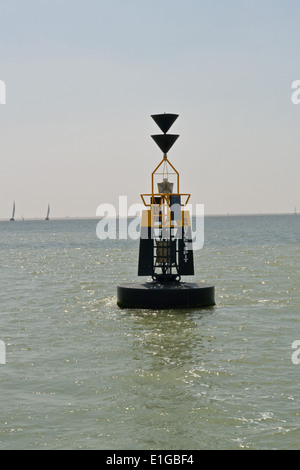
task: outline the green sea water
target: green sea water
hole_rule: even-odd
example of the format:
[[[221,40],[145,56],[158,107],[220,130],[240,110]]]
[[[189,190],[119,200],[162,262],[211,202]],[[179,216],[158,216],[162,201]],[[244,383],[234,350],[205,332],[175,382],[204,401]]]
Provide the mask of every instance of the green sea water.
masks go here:
[[[138,240],[99,240],[96,235],[97,220],[67,220],[0,222],[0,339],[6,347],[6,363],[0,366],[0,449],[161,449],[170,450],[193,449],[298,449],[300,445],[300,405],[299,386],[300,366],[292,361],[293,342],[300,339],[300,298],[299,285],[300,263],[300,215],[259,215],[253,216],[205,217],[205,244],[203,249],[195,252],[195,276],[186,280],[203,281],[216,285],[216,307],[182,311],[122,310],[116,306],[117,283],[138,281],[137,272]]]

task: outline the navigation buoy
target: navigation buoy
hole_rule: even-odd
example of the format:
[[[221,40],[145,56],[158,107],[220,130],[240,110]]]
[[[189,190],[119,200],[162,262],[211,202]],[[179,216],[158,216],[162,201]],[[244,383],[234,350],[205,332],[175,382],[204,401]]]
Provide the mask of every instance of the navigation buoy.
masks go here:
[[[146,209],[142,211],[138,269],[138,276],[151,276],[152,281],[139,284],[130,283],[119,285],[117,289],[117,302],[119,307],[124,308],[154,309],[195,308],[209,307],[215,305],[215,287],[209,284],[201,283],[182,282],[180,277],[194,275],[194,260],[192,242],[192,234],[190,212],[185,208],[190,198],[190,194],[180,192],[179,185],[179,173],[168,159],[167,154],[180,135],[166,134],[178,117],[177,114],[164,114],[151,115],[164,134],[151,136],[163,153],[163,159],[151,174],[151,193],[142,194],[141,197]]]

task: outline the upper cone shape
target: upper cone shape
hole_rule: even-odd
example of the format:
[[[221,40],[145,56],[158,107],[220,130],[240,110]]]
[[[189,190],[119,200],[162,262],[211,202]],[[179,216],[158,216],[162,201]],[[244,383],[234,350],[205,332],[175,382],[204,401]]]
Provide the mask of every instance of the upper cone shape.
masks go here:
[[[162,131],[164,133],[168,132],[168,131],[178,117],[180,115],[175,114],[171,114],[165,113],[164,114],[150,115]]]

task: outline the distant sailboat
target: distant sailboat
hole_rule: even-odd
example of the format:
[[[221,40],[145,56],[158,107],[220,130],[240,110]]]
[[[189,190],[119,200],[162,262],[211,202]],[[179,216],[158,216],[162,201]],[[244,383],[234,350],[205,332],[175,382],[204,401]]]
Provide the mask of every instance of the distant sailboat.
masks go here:
[[[50,209],[50,205],[48,205],[48,209],[46,219],[44,220],[49,221],[50,219],[49,220]]]
[[[12,216],[10,220],[11,221],[15,221],[15,201],[13,204],[13,209]]]

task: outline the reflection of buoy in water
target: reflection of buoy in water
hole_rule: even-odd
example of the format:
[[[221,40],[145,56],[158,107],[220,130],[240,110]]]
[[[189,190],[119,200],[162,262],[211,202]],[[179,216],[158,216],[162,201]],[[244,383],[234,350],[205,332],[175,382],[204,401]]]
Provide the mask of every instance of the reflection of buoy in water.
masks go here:
[[[190,194],[180,192],[179,185],[179,173],[169,161],[166,155],[179,136],[167,133],[170,128],[177,118],[177,114],[161,114],[151,116],[164,134],[151,136],[163,153],[163,159],[152,173],[151,182],[151,193],[141,195],[144,204],[146,209],[142,211],[138,271],[138,276],[152,276],[152,281],[139,284],[122,284],[117,287],[117,304],[123,308],[149,308],[158,309],[206,307],[215,305],[215,286],[203,283],[189,283],[181,282],[181,276],[194,275],[194,263],[192,243],[192,233],[190,215],[189,211],[185,208],[190,198]]]

